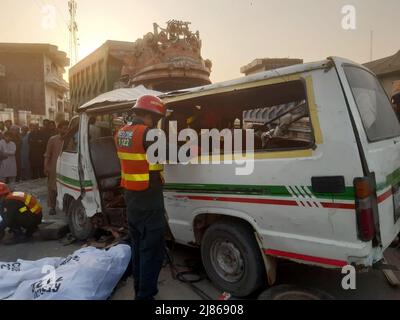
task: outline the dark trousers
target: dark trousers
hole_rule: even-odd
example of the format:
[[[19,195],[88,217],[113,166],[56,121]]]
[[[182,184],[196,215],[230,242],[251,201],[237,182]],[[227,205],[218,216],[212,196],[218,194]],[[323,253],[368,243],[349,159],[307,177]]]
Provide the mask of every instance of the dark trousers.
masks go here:
[[[16,180],[18,183],[21,179],[22,174],[21,161],[21,157],[20,150],[17,150],[16,157],[16,161],[17,173]]]
[[[16,211],[3,212],[2,216],[3,220],[1,224],[0,229],[9,227],[11,231],[17,233],[24,232],[27,236],[31,236],[37,229],[42,220],[42,213],[34,214],[30,212],[26,212],[22,214]]]
[[[136,296],[136,300],[152,300],[158,292],[158,278],[161,270],[165,255],[165,238],[166,228],[165,211],[163,207],[154,209],[152,208],[148,210],[137,204],[139,203],[137,196],[127,191],[125,198],[127,205],[127,213],[132,249],[132,260],[134,283]]]
[[[0,237],[1,239],[1,234],[4,232],[7,227],[6,223],[3,219],[0,223]]]
[[[42,165],[39,165],[35,166],[31,165],[31,169],[32,179],[35,179],[44,178],[44,170]]]

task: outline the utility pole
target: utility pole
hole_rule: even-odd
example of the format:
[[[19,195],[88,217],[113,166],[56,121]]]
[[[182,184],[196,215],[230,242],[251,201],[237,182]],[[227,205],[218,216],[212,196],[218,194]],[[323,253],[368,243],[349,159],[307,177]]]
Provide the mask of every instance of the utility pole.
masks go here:
[[[78,26],[76,21],[77,3],[75,0],[69,0],[68,4],[69,8],[70,19],[69,26],[69,51],[71,63],[71,66],[77,63],[78,59]]]

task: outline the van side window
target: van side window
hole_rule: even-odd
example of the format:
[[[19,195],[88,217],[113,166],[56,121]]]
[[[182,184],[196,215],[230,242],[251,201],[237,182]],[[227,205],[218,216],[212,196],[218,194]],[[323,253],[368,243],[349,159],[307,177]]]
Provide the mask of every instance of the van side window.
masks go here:
[[[355,102],[359,111],[360,115],[367,137],[370,142],[374,142],[400,136],[400,125],[392,106],[382,86],[377,78],[371,73],[358,67],[350,66],[346,66],[344,69],[346,75],[354,97]]]
[[[95,141],[95,140],[100,138],[112,136],[112,121],[110,116],[108,115],[99,115],[97,116],[90,116],[89,121],[89,126],[88,130],[89,142]]]
[[[178,123],[178,131],[188,127],[194,129],[200,135],[201,129],[218,129],[220,132],[225,129],[234,130],[242,130],[243,150],[245,149],[245,135],[246,129],[253,129],[255,134],[254,141],[254,151],[278,151],[311,148],[314,144],[314,137],[309,112],[305,83],[299,80],[275,84],[199,97],[175,103],[167,108],[172,110],[172,115],[167,119]],[[164,127],[168,132],[168,123],[164,123]],[[220,150],[223,150],[223,136],[221,142]]]
[[[79,134],[79,119],[78,117],[71,120],[70,127],[68,132],[64,139],[63,150],[63,152],[73,153],[77,153],[78,152]]]

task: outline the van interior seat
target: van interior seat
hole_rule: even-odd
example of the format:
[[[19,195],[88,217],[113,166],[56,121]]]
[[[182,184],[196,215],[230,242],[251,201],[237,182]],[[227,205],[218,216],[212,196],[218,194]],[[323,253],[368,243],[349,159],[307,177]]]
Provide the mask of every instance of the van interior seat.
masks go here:
[[[115,145],[114,139],[112,136],[108,136],[95,139],[90,142],[90,150],[91,154],[92,162],[96,176],[98,180],[100,190],[108,190],[120,187],[121,170],[120,163],[117,153],[117,149]]]

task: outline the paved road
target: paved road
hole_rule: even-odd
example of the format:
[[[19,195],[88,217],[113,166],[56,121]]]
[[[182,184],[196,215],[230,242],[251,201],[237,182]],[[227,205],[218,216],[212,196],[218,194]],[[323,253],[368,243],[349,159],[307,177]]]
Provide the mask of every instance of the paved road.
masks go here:
[[[400,288],[390,287],[382,271],[373,271],[366,273],[357,274],[356,290],[344,291],[341,287],[342,276],[339,271],[319,268],[283,261],[279,265],[278,284],[292,284],[317,288],[327,292],[337,299],[400,299]],[[32,242],[8,247],[0,244],[0,261],[14,261],[18,259],[33,260],[53,256],[66,256],[81,247],[82,243],[64,246],[58,241],[42,241],[36,237]],[[203,299],[187,285],[173,278],[169,267],[165,267],[161,273],[159,281],[160,292],[156,299],[165,300],[176,299],[180,300],[193,299]],[[177,267],[180,271],[186,270],[185,266],[187,262],[200,261],[200,255],[199,250],[176,245],[172,253]],[[35,180],[37,181],[22,184],[18,186],[18,190],[31,192],[39,198],[44,206],[45,213],[44,220],[49,221],[45,204],[46,194],[45,180]],[[133,290],[132,279],[131,278],[120,284],[111,299],[129,300],[133,298]],[[215,299],[222,293],[206,279],[195,284],[210,297]],[[389,249],[388,253],[400,267],[400,249]],[[59,213],[54,219],[64,219],[63,215]]]

